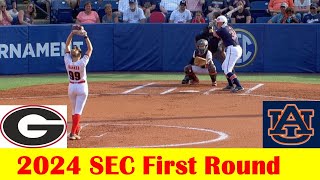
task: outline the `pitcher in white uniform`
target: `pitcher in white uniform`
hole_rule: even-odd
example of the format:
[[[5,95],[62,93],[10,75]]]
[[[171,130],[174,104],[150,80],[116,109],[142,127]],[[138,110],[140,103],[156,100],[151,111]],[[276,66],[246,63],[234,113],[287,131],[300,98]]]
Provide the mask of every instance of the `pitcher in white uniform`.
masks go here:
[[[69,138],[71,140],[77,140],[82,138],[79,136],[81,128],[79,122],[80,124],[80,118],[84,108],[88,95],[88,88],[86,71],[86,67],[88,63],[93,50],[92,45],[87,35],[86,31],[72,30],[68,37],[66,41],[66,46],[64,60],[69,79],[68,95],[71,102],[72,108],[72,127],[71,132]],[[70,51],[70,47],[72,40],[73,36],[75,34],[83,36],[87,45],[87,50],[84,56],[81,59],[81,49],[75,45]]]

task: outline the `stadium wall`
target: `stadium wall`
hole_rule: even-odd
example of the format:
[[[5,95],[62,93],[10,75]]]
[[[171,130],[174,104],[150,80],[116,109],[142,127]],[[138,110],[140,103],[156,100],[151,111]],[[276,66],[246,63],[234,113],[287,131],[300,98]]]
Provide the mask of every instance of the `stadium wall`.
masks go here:
[[[190,59],[194,48],[194,36],[202,30],[205,24],[99,24],[97,25],[86,25],[85,28],[88,32],[94,48],[93,54],[88,67],[88,71],[95,72],[126,71],[150,71],[181,72]],[[253,24],[247,25],[243,24],[234,26],[238,33],[239,40],[243,50],[243,55],[236,65],[238,72],[272,72],[295,73],[305,72],[312,73],[320,72],[320,52],[318,49],[320,42],[320,25],[314,25]],[[18,26],[0,27],[0,74],[4,75],[15,74],[30,74],[53,73],[65,72],[65,70],[63,58],[66,38],[70,32],[71,25],[42,25],[40,26]],[[84,54],[86,49],[85,43],[81,37],[75,37],[72,42],[82,48]],[[215,63],[221,73],[221,66],[219,62]]]

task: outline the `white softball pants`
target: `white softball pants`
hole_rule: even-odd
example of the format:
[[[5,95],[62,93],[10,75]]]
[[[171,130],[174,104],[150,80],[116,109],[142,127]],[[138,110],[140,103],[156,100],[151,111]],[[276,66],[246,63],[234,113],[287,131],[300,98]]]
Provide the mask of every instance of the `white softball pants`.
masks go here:
[[[198,66],[192,65],[192,71],[196,74],[209,74],[208,68],[202,68]]]
[[[233,45],[226,47],[226,58],[223,63],[222,66],[222,70],[223,70],[225,75],[227,75],[230,71],[231,73],[235,65],[238,60],[242,55],[242,49],[239,45],[235,46],[231,46]]]
[[[72,108],[72,115],[77,114],[81,115],[85,106],[88,95],[88,85],[87,83],[75,84],[71,84],[70,82],[68,90],[68,95],[71,102]]]

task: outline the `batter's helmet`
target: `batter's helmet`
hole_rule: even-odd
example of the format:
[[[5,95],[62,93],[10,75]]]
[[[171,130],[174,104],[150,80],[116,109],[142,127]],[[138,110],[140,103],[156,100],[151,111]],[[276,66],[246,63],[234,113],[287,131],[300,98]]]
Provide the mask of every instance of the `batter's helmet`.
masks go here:
[[[223,23],[222,26],[223,27],[227,26],[228,22],[228,20],[225,16],[221,15],[218,17],[217,18],[217,22],[219,22]]]

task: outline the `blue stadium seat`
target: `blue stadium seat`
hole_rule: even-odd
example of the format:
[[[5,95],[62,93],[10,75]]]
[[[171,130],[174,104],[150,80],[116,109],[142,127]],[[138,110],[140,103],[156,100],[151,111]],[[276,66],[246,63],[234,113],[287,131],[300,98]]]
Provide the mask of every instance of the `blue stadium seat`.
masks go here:
[[[259,17],[265,17],[269,16],[269,15],[266,10],[268,9],[268,2],[266,1],[254,1],[250,3],[251,7],[250,10],[252,18],[257,19]]]
[[[270,17],[257,17],[256,19],[256,23],[266,23],[272,18]]]
[[[115,12],[118,8],[118,3],[120,3],[116,0],[104,0],[99,4],[100,10],[101,8],[104,9],[105,5],[109,3],[110,4],[111,4],[113,12],[114,10]]]
[[[55,10],[62,9],[71,9],[68,3],[64,0],[53,0],[51,4],[51,9]]]
[[[73,23],[72,12],[72,10],[69,5],[65,0],[53,0],[51,6],[51,16],[52,14],[51,22],[54,23]]]
[[[268,2],[266,1],[254,1],[250,3],[250,7],[251,5],[250,10],[253,11],[266,11],[264,10],[268,9]]]
[[[98,1],[96,0],[80,0],[79,9],[79,11],[83,11],[84,10],[84,6],[86,2],[90,1],[92,6],[92,10],[94,10],[95,11],[99,9]]]

